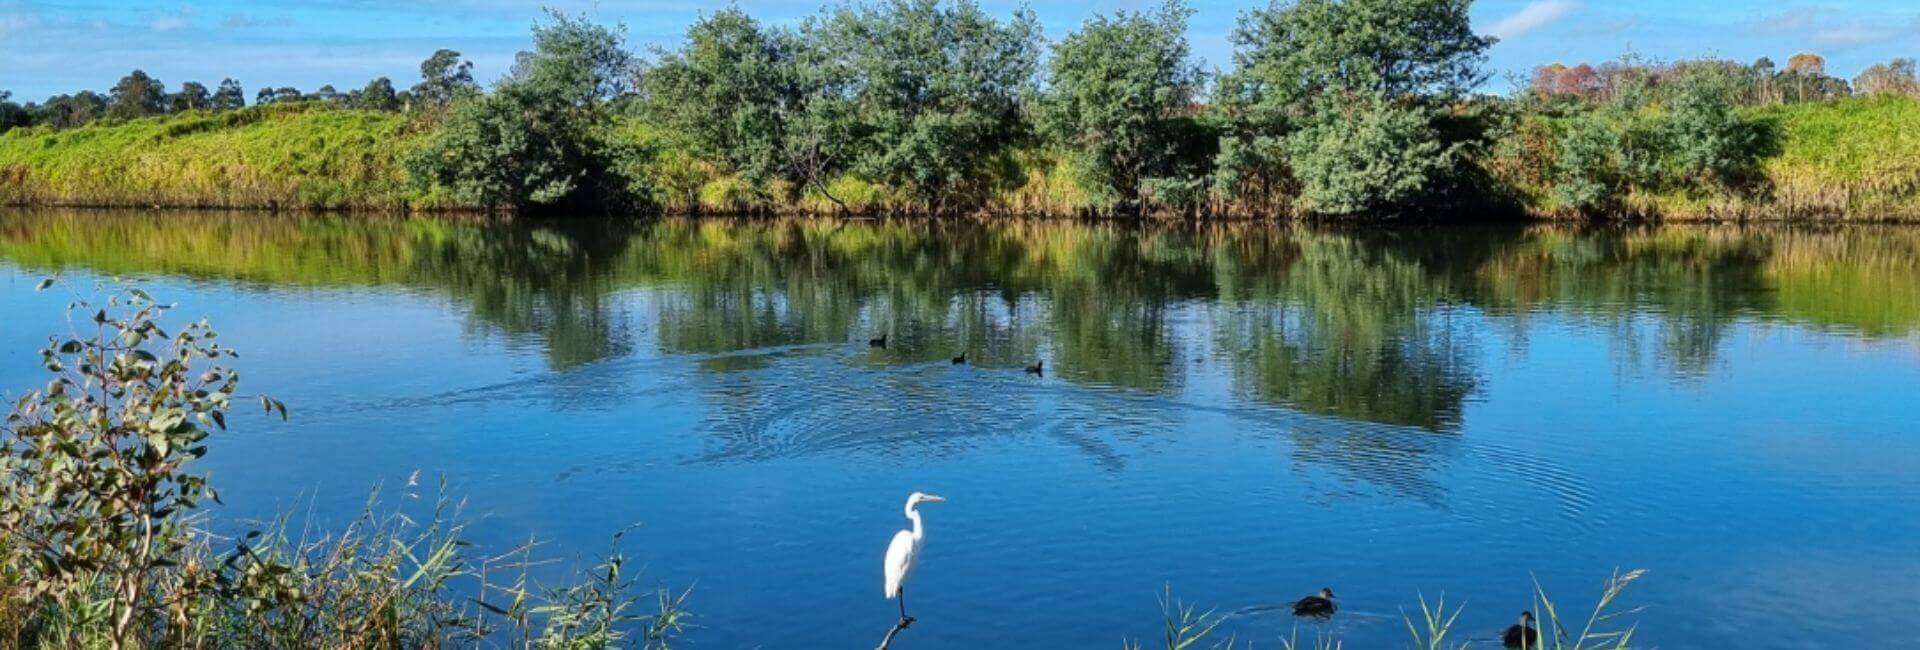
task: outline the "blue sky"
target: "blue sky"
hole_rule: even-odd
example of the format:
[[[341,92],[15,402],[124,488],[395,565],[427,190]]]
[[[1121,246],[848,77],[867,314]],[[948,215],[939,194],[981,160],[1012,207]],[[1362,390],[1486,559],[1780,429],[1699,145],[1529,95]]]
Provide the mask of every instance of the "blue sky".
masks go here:
[[[119,2],[104,0],[0,0],[0,87],[25,100],[83,88],[103,90],[131,69],[141,67],[173,88],[183,81],[198,80],[211,85],[224,77],[238,78],[250,92],[264,85],[354,88],[377,76],[388,76],[404,87],[417,78],[417,63],[436,48],[451,47],[468,55],[482,80],[493,80],[507,69],[515,52],[528,46],[528,29],[544,5],[627,26],[632,45],[672,44],[696,15],[735,4],[771,22],[791,23],[818,10],[819,1],[721,0],[549,0],[540,3],[505,0],[183,0],[167,2]],[[1828,3],[1746,0],[1480,0],[1472,6],[1475,29],[1504,39],[1491,52],[1495,91],[1506,88],[1505,73],[1521,73],[1543,62],[1603,61],[1629,51],[1660,59],[1712,55],[1747,61],[1766,54],[1780,61],[1798,50],[1826,54],[1830,71],[1849,77],[1869,65],[1898,56],[1920,56],[1920,0],[1861,0]],[[1231,63],[1227,36],[1239,12],[1260,2],[1191,0],[1198,13],[1190,27],[1195,52],[1216,68]],[[1091,13],[1152,7],[1158,0],[1030,1],[1052,38],[1067,34]],[[1020,2],[981,0],[991,10],[1004,14]]]

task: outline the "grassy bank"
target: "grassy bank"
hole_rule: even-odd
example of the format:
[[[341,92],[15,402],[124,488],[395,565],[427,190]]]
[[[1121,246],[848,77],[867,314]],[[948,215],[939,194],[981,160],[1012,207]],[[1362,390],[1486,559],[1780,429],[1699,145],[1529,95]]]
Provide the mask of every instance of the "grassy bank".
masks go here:
[[[256,107],[221,113],[194,112],[121,122],[102,122],[63,131],[45,127],[13,130],[0,136],[0,203],[49,205],[388,210],[459,206],[413,188],[402,163],[425,129],[424,123],[396,113],[334,109],[308,103]]]
[[[1757,208],[1798,216],[1920,218],[1920,101],[1902,97],[1850,98],[1830,103],[1769,106],[1746,110],[1743,116],[1766,125],[1776,136],[1780,151],[1762,162],[1771,193]]]
[[[471,210],[479,207],[421,187],[409,175],[405,158],[438,128],[432,120],[416,115],[332,108],[316,104],[270,105],[217,114],[197,112],[58,130],[45,127],[15,130],[0,136],[0,204],[385,211]],[[1665,219],[1790,218],[1841,220],[1920,220],[1920,102],[1895,96],[1740,109],[1742,118],[1759,125],[1772,141],[1753,191],[1745,193],[1694,193],[1627,188],[1621,202],[1626,211]],[[819,188],[780,183],[762,187],[694,156],[682,142],[633,118],[622,118],[612,137],[649,152],[638,173],[649,179],[653,206],[670,214],[759,212],[784,214],[877,213],[910,209],[906,193],[850,175],[838,176]],[[1063,216],[1099,214],[1112,206],[1082,185],[1069,157],[1056,153],[1030,150],[1012,153],[992,168],[984,213]],[[1542,218],[1566,213],[1525,176],[1496,172],[1529,214]],[[1499,148],[1488,164],[1538,165],[1539,161],[1499,160]]]
[[[1522,114],[1481,162],[1495,181],[1496,190],[1511,196],[1528,214],[1538,218],[1584,217],[1597,213],[1674,221],[1737,220],[1920,221],[1920,102],[1908,97],[1852,97],[1828,102],[1744,107],[1737,109],[1738,120],[1751,127],[1759,154],[1748,177],[1721,185],[1635,179],[1634,164],[1649,164],[1643,148],[1661,145],[1657,124],[1663,113],[1657,108],[1611,118],[1617,123],[1639,120],[1637,125],[1620,127],[1630,134],[1606,148],[1606,153],[1619,158],[1601,178],[1604,208],[1583,210],[1567,203],[1568,161],[1582,154],[1569,149],[1569,133],[1580,128],[1581,114],[1531,113]]]

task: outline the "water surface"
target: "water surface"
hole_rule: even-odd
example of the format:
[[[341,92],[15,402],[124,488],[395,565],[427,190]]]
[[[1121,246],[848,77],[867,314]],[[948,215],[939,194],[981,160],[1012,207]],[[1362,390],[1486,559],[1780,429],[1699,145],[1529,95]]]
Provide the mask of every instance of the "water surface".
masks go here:
[[[1267,646],[1297,624],[1271,607],[1331,585],[1346,607],[1329,627],[1302,624],[1301,637],[1337,631],[1352,648],[1403,645],[1401,614],[1422,593],[1467,602],[1460,628],[1485,645],[1529,600],[1534,579],[1579,610],[1615,567],[1650,570],[1628,595],[1649,646],[1816,648],[1840,635],[1865,647],[1914,647],[1920,634],[1920,230],[1747,228],[1584,229],[1557,227],[1330,229],[1261,225],[1190,227],[1033,222],[592,220],[521,224],[168,212],[92,213],[0,211],[0,390],[12,395],[40,383],[37,347],[68,327],[61,305],[101,281],[124,277],[214,323],[238,350],[247,387],[283,398],[295,415],[287,424],[247,414],[206,459],[232,522],[297,509],[324,523],[350,519],[376,482],[401,495],[408,475],[444,476],[477,518],[477,540],[499,549],[536,534],[553,557],[588,560],[629,524],[627,551],[647,565],[642,585],[692,586],[699,647],[866,647],[891,625],[894,606],[881,598],[879,559],[909,491],[926,489],[952,500],[924,507],[930,542],[909,592],[921,623],[903,636],[901,648],[1114,647],[1125,637],[1157,638],[1160,591],[1232,615],[1222,629]],[[49,274],[64,279],[57,291],[32,291]],[[1044,378],[1021,370],[1045,359]]]

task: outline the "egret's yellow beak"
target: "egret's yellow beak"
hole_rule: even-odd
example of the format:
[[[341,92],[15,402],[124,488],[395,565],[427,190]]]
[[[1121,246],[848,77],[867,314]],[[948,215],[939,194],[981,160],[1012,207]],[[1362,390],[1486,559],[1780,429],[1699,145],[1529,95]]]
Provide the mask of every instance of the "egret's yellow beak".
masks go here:
[[[946,498],[936,495],[930,494],[922,494],[922,501],[929,502],[943,502],[947,500]]]

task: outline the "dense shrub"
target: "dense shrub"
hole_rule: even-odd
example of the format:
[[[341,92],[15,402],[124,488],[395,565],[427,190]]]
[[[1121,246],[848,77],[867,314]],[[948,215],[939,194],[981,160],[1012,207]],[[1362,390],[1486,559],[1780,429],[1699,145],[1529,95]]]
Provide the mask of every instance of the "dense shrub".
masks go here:
[[[942,213],[979,206],[1001,176],[996,169],[1026,131],[1019,98],[1031,92],[1041,36],[1037,20],[1030,11],[1021,11],[1005,22],[991,18],[970,0],[894,0],[875,6],[843,7],[808,25],[802,33],[806,43],[824,52],[807,58],[824,92],[811,99],[815,114],[847,122],[815,126],[851,136],[845,150],[847,168],[861,178],[904,190],[920,211]]]
[[[1080,30],[1055,46],[1050,62],[1048,90],[1041,103],[1037,122],[1046,138],[1074,155],[1084,185],[1124,211],[1137,211],[1150,198],[1167,205],[1197,205],[1199,185],[1183,149],[1184,139],[1203,136],[1190,129],[1196,96],[1205,77],[1191,59],[1184,32],[1191,10],[1172,0],[1154,14],[1127,13],[1091,19]]]
[[[432,139],[408,161],[416,181],[475,205],[524,209],[545,206],[622,206],[647,193],[633,191],[643,179],[618,176],[621,171],[635,167],[627,160],[645,152],[616,147],[610,133],[614,127],[609,101],[625,92],[633,64],[617,31],[553,12],[551,23],[535,27],[535,50],[517,64],[514,73],[490,94],[469,96],[454,107]]]
[[[1260,198],[1250,186],[1272,186],[1272,179],[1289,176],[1299,181],[1306,208],[1315,212],[1339,214],[1401,209],[1440,186],[1464,143],[1460,136],[1434,127],[1485,76],[1479,67],[1492,40],[1472,33],[1465,0],[1301,0],[1246,12],[1234,34],[1236,68],[1222,83],[1218,98],[1230,116],[1229,132],[1222,146],[1218,188],[1232,199]]]
[[[796,64],[787,32],[766,30],[741,10],[730,8],[700,19],[688,31],[683,49],[665,53],[644,78],[640,100],[643,117],[653,124],[683,134],[693,153],[764,184],[780,178],[789,168],[786,149],[786,125],[803,100],[795,83]]]

